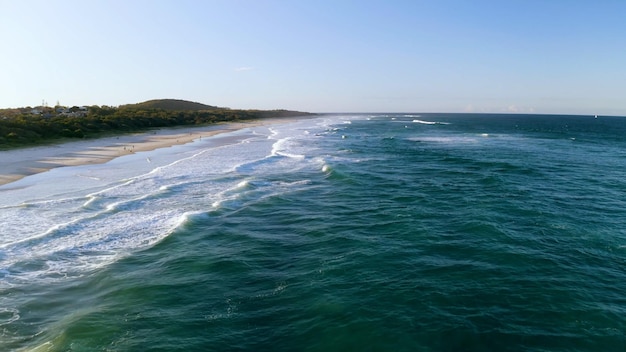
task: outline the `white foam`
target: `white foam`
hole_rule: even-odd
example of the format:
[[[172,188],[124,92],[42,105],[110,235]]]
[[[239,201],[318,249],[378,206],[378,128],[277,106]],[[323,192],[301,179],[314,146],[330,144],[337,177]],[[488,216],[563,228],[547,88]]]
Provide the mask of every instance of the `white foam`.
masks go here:
[[[335,124],[344,122],[347,118],[323,117],[269,128],[261,126],[245,131],[240,131],[236,141],[226,144],[213,143],[209,138],[178,148],[170,148],[122,158],[103,164],[55,169],[49,173],[24,181],[25,187],[4,188],[0,202],[0,275],[8,285],[37,280],[59,280],[66,277],[79,276],[112,263],[136,251],[150,247],[166,238],[191,219],[205,215],[208,210],[227,207],[234,208],[267,198],[311,187],[311,180],[307,178],[286,182],[279,177],[307,168],[314,173],[329,172],[330,168],[322,158],[306,156],[314,154],[311,144],[301,142],[319,139],[324,130]]]
[[[447,125],[450,123],[445,122],[431,121],[427,121],[416,119],[415,118],[412,122],[421,124],[434,125]]]
[[[217,193],[214,197],[215,199],[211,205],[214,208],[220,208],[224,202],[231,202],[237,199],[241,196],[245,189],[249,187],[250,183],[249,179],[245,179]]]
[[[279,139],[272,145],[271,156],[283,156],[291,158],[300,159],[304,159],[305,155],[301,154],[297,154],[289,151],[295,149],[291,137],[286,137],[288,138]]]

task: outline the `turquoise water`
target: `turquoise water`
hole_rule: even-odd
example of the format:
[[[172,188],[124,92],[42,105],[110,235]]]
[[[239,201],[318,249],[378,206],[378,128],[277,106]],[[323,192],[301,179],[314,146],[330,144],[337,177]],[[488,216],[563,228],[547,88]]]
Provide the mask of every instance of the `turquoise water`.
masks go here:
[[[177,147],[127,156],[102,165],[62,168],[0,186],[0,349],[24,351],[234,351],[626,351],[626,118],[610,117],[507,115],[392,114],[388,115],[330,115],[295,122],[249,128]]]

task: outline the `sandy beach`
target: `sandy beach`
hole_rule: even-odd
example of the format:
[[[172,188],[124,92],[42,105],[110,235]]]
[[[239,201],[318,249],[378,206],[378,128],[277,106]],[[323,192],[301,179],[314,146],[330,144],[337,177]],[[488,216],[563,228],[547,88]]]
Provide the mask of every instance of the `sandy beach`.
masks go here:
[[[249,127],[288,121],[284,118],[227,123],[200,127],[177,128],[152,130],[147,132],[71,142],[4,151],[0,151],[0,185],[11,183],[29,175],[46,171],[57,167],[104,163],[117,157],[132,153],[151,150],[189,143],[197,139]]]

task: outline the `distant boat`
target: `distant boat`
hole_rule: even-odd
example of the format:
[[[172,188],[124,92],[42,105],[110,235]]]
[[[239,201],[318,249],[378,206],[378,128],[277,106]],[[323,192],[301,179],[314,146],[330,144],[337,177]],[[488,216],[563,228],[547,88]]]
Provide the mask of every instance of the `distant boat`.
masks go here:
[[[597,119],[598,117],[597,113],[595,116],[594,114],[594,118]]]

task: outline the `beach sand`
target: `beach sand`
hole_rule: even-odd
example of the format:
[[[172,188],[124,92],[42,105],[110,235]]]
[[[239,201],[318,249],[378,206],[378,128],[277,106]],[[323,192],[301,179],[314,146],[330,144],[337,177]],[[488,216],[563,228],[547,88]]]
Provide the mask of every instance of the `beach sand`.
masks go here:
[[[175,128],[151,130],[147,132],[71,142],[4,151],[0,151],[0,185],[11,183],[29,175],[46,171],[57,167],[104,163],[117,157],[136,152],[147,151],[188,143],[197,139],[244,128],[281,122],[287,122],[289,118],[277,118],[275,119],[268,119],[218,124],[201,127]]]

